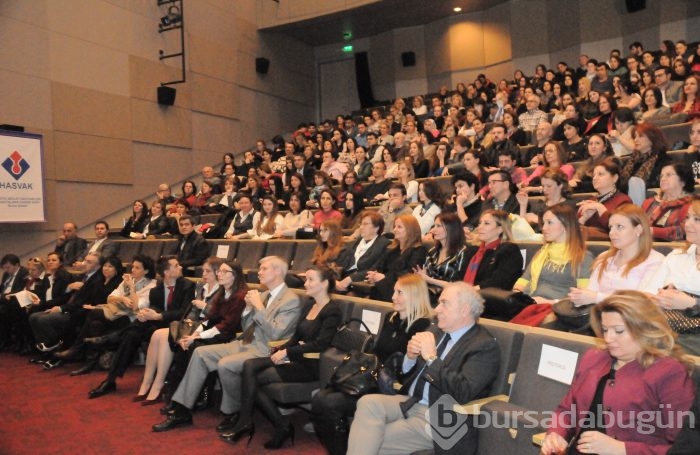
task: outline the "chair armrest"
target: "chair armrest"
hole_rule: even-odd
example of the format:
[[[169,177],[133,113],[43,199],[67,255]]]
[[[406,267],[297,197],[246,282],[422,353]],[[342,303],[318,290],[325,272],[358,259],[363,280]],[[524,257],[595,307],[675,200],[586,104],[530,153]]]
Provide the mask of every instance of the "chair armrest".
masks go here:
[[[268,347],[273,348],[275,348],[284,345],[290,339],[284,339],[280,340],[276,340],[268,341]]]
[[[542,446],[546,436],[546,432],[542,432],[540,433],[534,434],[532,437],[532,443],[536,445],[541,447]]]
[[[303,354],[303,358],[312,359],[320,359],[320,352],[309,352]]]
[[[509,402],[509,395],[496,395],[494,396],[487,397],[480,399],[474,400],[462,405],[455,405],[453,410],[461,414],[474,415],[478,415],[480,412],[482,406],[493,401],[500,401]]]

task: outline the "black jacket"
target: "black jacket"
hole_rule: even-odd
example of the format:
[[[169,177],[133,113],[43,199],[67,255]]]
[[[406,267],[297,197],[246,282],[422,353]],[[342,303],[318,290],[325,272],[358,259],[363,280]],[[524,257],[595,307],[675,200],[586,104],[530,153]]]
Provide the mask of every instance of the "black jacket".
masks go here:
[[[381,257],[390,242],[391,241],[380,234],[369,249],[358,260],[357,268],[349,273],[347,269],[355,264],[355,252],[362,239],[361,238],[352,243],[345,246],[336,261],[336,265],[342,268],[341,274],[343,278],[350,276],[352,281],[362,281],[366,278],[366,271],[376,268]]]
[[[189,305],[195,296],[195,284],[186,278],[181,277],[176,280],[174,291],[174,295],[172,303],[166,311],[165,308],[165,286],[163,281],[159,281],[157,285],[150,290],[149,297],[150,308],[163,315],[163,322],[166,325],[173,321],[181,319],[184,313],[189,307]]]
[[[183,268],[192,267],[202,265],[210,253],[210,247],[207,241],[202,236],[195,232],[193,232],[186,237],[182,236],[178,236],[178,242],[177,257],[178,261]]]

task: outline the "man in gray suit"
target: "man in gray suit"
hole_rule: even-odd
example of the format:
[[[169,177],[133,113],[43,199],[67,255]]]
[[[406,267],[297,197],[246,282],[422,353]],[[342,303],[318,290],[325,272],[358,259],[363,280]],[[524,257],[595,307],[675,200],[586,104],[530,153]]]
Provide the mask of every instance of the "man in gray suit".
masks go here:
[[[348,455],[383,454],[401,454],[432,449],[438,454],[476,454],[477,436],[470,419],[461,422],[468,429],[448,429],[453,438],[437,442],[441,435],[432,430],[439,427],[441,421],[456,422],[457,419],[438,419],[435,411],[456,415],[451,406],[446,411],[444,405],[432,406],[439,400],[446,399],[448,395],[459,404],[487,396],[498,371],[500,354],[498,344],[488,331],[477,324],[478,319],[483,310],[483,300],[473,287],[463,282],[454,282],[445,287],[440,297],[436,311],[438,323],[427,331],[418,333],[409,341],[402,369],[407,375],[401,394],[393,395],[368,394],[359,400],[349,436]],[[430,422],[426,418],[426,412],[430,412]],[[430,431],[426,431],[426,424],[430,427]]]
[[[85,254],[80,260],[75,262],[72,266],[82,267],[85,255],[88,253],[97,253],[103,258],[118,256],[119,247],[118,243],[108,238],[109,236],[109,226],[107,222],[102,220],[96,222],[94,226],[95,234],[95,240],[89,244]],[[125,259],[130,260],[130,258],[126,258]]]
[[[245,297],[246,305],[242,315],[243,335],[238,339],[228,343],[199,347],[194,351],[186,372],[172,398],[173,409],[169,412],[165,421],[153,426],[153,432],[161,432],[192,423],[191,411],[210,372],[218,371],[222,386],[223,394],[221,410],[226,416],[216,430],[224,433],[234,428],[238,420],[240,405],[241,374],[245,360],[269,355],[268,342],[288,338],[293,335],[301,312],[300,298],[285,285],[284,280],[288,268],[286,262],[276,256],[268,256],[260,261],[258,276],[261,284],[268,289],[262,293],[256,290],[249,291]]]

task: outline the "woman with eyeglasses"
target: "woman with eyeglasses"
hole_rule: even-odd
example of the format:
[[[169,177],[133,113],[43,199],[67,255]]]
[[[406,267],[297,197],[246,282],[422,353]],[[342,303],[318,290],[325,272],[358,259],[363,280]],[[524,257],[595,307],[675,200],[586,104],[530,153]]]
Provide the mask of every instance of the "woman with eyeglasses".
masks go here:
[[[648,198],[643,202],[642,207],[649,219],[654,241],[681,241],[685,239],[685,234],[683,226],[689,209],[694,189],[694,177],[692,169],[683,164],[676,163],[664,166],[661,171],[660,182],[660,195]]]
[[[168,402],[184,376],[192,354],[197,347],[230,342],[241,329],[241,316],[246,304],[244,299],[248,289],[242,269],[238,263],[231,261],[222,262],[219,258],[209,257],[203,267],[203,280],[206,284],[198,289],[196,297],[192,302],[192,308],[184,320],[190,320],[196,328],[191,335],[175,340],[170,336],[169,329],[161,329],[155,332],[149,345],[148,354],[156,357],[155,365],[151,364],[151,370],[147,366],[141,388],[132,401],[143,401],[143,406],[161,401],[161,389],[163,401]],[[213,384],[209,381],[204,387],[199,405],[207,402],[210,398],[209,391]],[[166,413],[173,408],[171,401],[160,411]],[[154,368],[158,375],[153,379]],[[205,267],[207,279],[204,280]]]

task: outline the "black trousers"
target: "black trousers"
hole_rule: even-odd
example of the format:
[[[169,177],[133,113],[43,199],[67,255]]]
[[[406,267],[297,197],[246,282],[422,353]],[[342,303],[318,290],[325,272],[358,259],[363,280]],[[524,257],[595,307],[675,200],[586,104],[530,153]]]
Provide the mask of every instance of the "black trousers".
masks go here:
[[[118,348],[115,354],[115,357],[107,379],[113,383],[117,377],[122,377],[132,362],[134,356],[142,342],[149,340],[155,330],[164,327],[166,323],[162,321],[150,321],[142,322],[137,320],[123,330],[121,334],[121,340]]]

